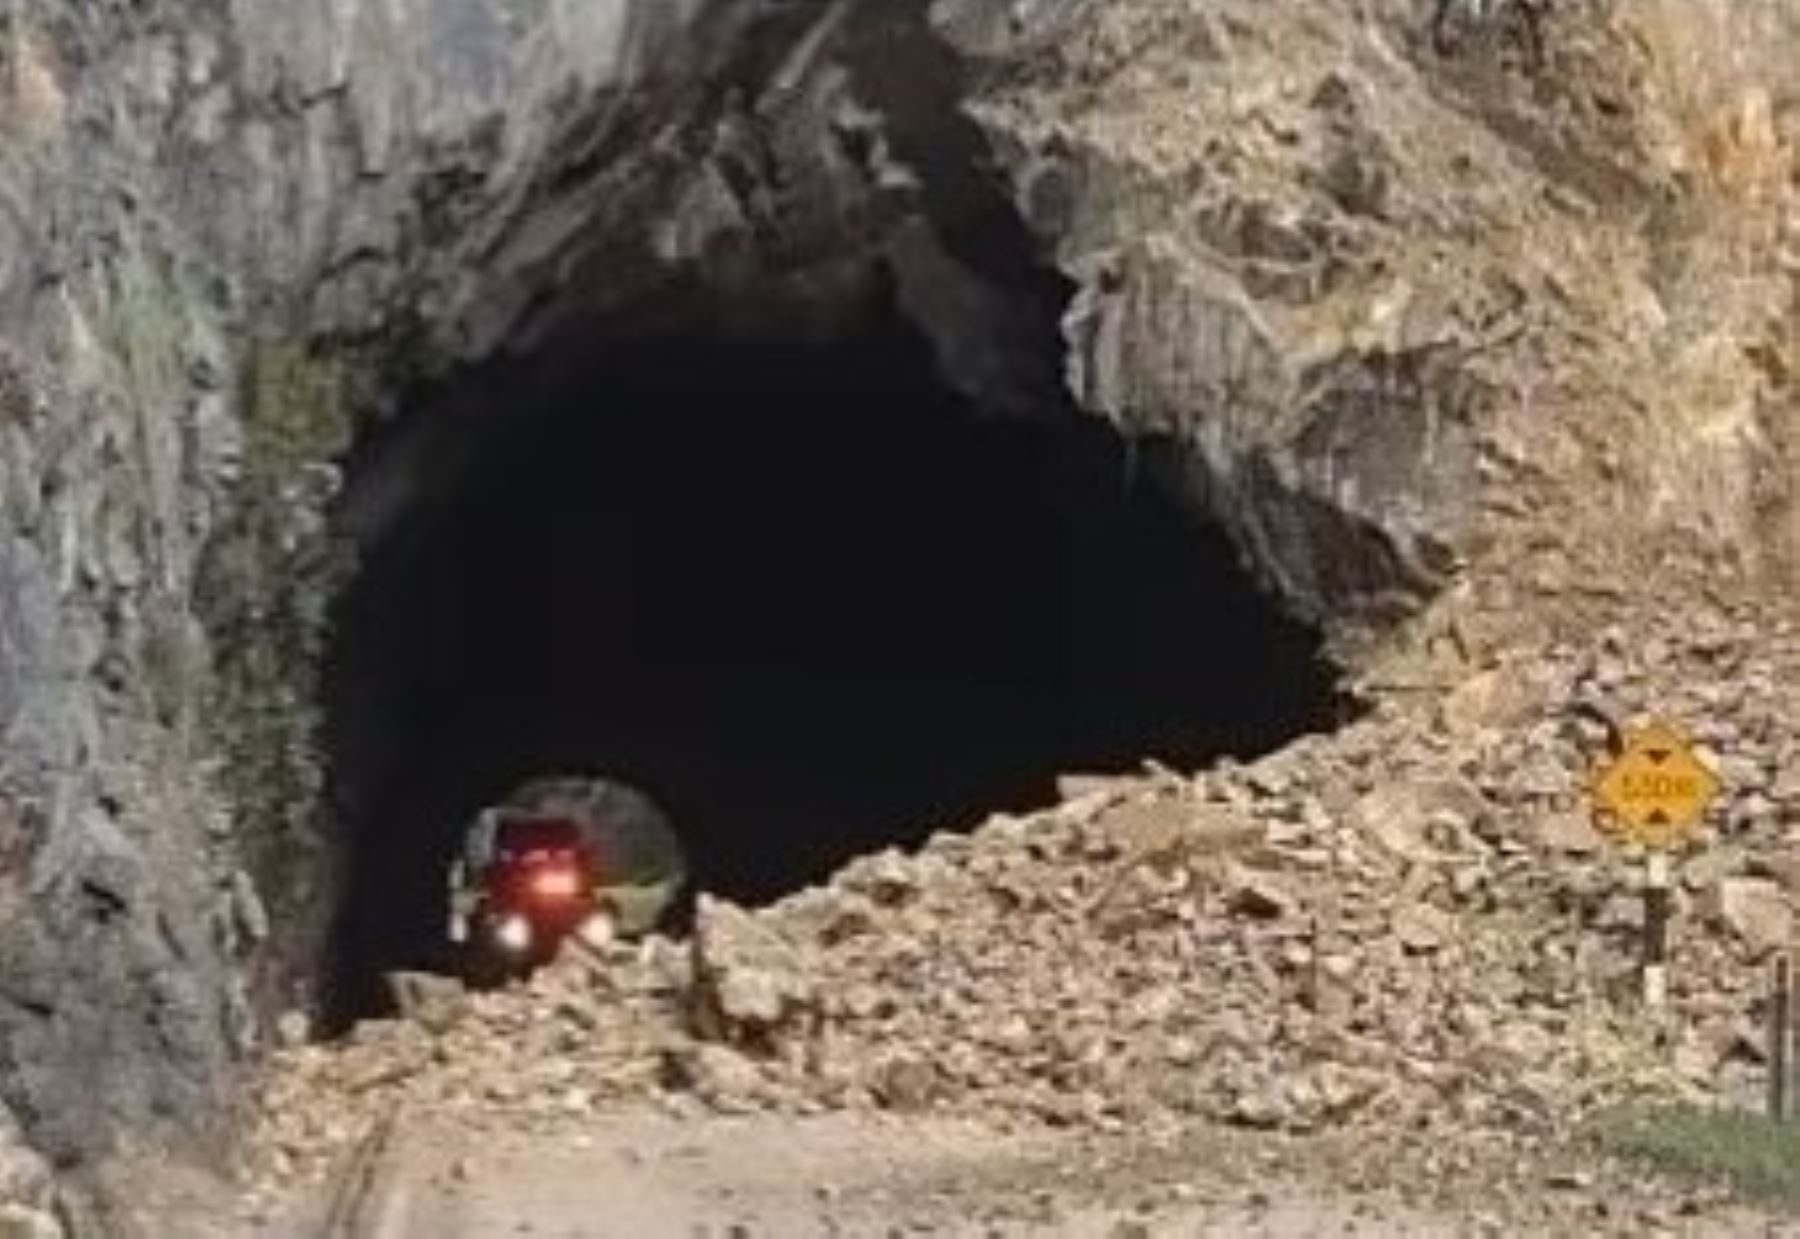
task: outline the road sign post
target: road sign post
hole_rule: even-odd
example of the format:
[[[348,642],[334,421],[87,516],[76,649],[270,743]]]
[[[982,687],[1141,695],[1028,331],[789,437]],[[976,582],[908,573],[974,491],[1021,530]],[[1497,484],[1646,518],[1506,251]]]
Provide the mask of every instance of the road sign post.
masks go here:
[[[1610,822],[1610,828],[1626,841],[1646,848],[1644,892],[1645,907],[1642,973],[1644,1002],[1651,1009],[1661,1009],[1667,1002],[1667,964],[1671,906],[1668,851],[1689,837],[1718,791],[1718,779],[1697,757],[1684,737],[1667,725],[1655,724],[1627,732],[1619,752],[1599,771],[1593,788],[1594,802]]]
[[[1670,895],[1668,854],[1657,849],[1647,855],[1644,892],[1645,906],[1642,974],[1644,1003],[1649,1009],[1658,1010],[1667,1004],[1667,966]]]
[[[1792,1011],[1793,1003],[1791,958],[1784,950],[1775,960],[1773,983],[1768,1012],[1768,1116],[1775,1121],[1784,1121],[1789,1117],[1792,1095],[1790,1079],[1792,1067]]]

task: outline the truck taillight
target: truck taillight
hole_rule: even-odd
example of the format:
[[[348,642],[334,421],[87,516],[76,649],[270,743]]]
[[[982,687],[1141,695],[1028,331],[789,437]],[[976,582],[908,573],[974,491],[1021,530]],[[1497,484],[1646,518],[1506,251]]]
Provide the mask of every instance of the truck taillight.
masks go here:
[[[532,895],[542,898],[557,900],[577,898],[581,891],[580,875],[575,868],[559,866],[537,870],[532,876],[529,885]]]

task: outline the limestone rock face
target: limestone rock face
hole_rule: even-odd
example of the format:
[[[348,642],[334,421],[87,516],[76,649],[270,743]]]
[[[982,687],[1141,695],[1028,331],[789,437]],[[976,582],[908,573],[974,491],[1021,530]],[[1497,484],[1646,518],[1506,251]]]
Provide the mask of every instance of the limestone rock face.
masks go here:
[[[1531,63],[1499,39],[1434,51],[1412,4],[1156,0],[856,4],[630,0],[608,4],[329,0],[17,1],[0,36],[0,805],[0,1081],[32,1144],[70,1160],[159,1121],[208,1132],[275,1012],[298,1005],[331,902],[312,702],[324,611],[342,571],[322,533],[342,451],[422,377],[576,332],[626,337],[694,311],[820,332],[844,298],[891,280],[953,381],[998,415],[1025,416],[1059,386],[1140,442],[1150,475],[1233,534],[1250,563],[1300,611],[1343,626],[1392,617],[1461,582],[1470,631],[1497,644],[1523,620],[1648,580],[1676,589],[1693,552],[1725,584],[1784,582],[1796,548],[1793,113],[1780,99],[1800,36],[1793,2],[1559,6]],[[342,499],[345,532],[374,541],[432,470],[416,467]],[[990,243],[996,210],[1041,238],[1036,260]],[[453,456],[455,436],[421,434],[396,451]],[[1072,291],[1062,323],[1044,321],[1045,296]]]
[[[1415,6],[1083,1],[1007,7],[968,2],[938,5],[946,30],[989,75],[972,106],[1014,173],[1021,210],[1081,286],[1067,317],[1072,382],[1086,405],[1145,438],[1198,505],[1234,531],[1264,575],[1305,611],[1337,619],[1458,580],[1501,610],[1553,615],[1587,590],[1685,587],[1698,572],[1787,583],[1793,524],[1785,500],[1759,515],[1754,493],[1790,494],[1796,334],[1791,306],[1800,242],[1792,185],[1796,120],[1780,103],[1800,21],[1794,4],[1550,4],[1533,40],[1502,20],[1512,5],[1486,6],[1497,25],[1433,44]]]

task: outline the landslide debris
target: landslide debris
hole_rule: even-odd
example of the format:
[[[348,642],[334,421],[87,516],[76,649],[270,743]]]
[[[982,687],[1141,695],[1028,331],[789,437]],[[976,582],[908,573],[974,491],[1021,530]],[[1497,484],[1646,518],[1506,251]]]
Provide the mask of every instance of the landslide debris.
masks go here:
[[[704,898],[689,941],[654,940],[570,959],[511,992],[467,996],[438,987],[427,1018],[365,1023],[344,1043],[290,1049],[266,1079],[255,1166],[276,1183],[315,1173],[336,1147],[397,1106],[504,1115],[519,1125],[576,1123],[625,1101],[656,1099],[680,1112],[943,1111],[1010,1124],[1142,1133],[1224,1124],[1293,1134],[1367,1132],[1371,1148],[1405,1145],[1453,1168],[1474,1136],[1536,1148],[1560,1137],[1594,1107],[1634,1096],[1743,1101],[1756,1096],[1762,964],[1788,938],[1800,865],[1800,739],[1783,713],[1800,678],[1800,637],[1785,619],[1719,610],[1607,630],[1593,642],[1474,670],[1450,691],[1384,702],[1359,722],[1249,765],[1093,783],[1054,809],[853,862],[828,883],[756,913]],[[1688,729],[1726,789],[1700,838],[1679,856],[1670,1008],[1658,1018],[1635,997],[1640,864],[1589,824],[1584,789],[1613,728],[1650,713]]]

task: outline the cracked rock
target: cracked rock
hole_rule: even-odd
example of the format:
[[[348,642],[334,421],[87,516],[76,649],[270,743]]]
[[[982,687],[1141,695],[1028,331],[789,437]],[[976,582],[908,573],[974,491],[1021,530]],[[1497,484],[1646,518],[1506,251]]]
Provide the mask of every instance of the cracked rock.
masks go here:
[[[1778,883],[1767,879],[1739,877],[1727,877],[1718,882],[1714,897],[1716,914],[1726,927],[1757,956],[1791,945],[1793,930],[1793,911],[1791,903]]]
[[[814,991],[808,975],[792,946],[773,930],[731,903],[702,895],[697,908],[692,944],[695,1021],[704,1036],[730,1041],[761,1041],[814,1006]]]

